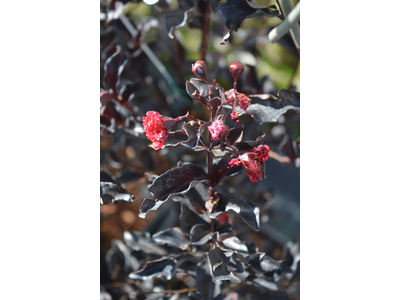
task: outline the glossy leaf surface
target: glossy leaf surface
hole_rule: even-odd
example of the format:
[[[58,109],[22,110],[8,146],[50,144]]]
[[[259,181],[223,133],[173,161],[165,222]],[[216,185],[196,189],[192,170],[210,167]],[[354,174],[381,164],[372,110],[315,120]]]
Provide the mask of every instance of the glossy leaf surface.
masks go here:
[[[100,182],[100,205],[103,205],[112,203],[120,201],[131,202],[133,202],[137,200],[133,194],[120,186],[114,183],[110,182]]]

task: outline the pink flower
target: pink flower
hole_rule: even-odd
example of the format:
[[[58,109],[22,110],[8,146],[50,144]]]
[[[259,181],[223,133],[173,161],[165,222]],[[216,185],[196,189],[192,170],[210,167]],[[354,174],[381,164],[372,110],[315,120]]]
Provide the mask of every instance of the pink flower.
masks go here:
[[[240,165],[247,170],[247,174],[252,182],[256,182],[262,178],[261,166],[260,162],[264,162],[268,159],[268,155],[270,147],[266,145],[260,145],[260,146],[253,148],[253,152],[249,152],[241,155],[239,157],[230,159],[228,163],[228,168],[231,168],[236,165],[238,166]]]
[[[248,170],[247,173],[247,174],[249,177],[249,178],[252,182],[256,182],[261,179],[262,179],[262,173],[259,171],[252,171]]]
[[[225,96],[228,102],[232,104],[234,103],[235,99],[235,90],[233,89],[229,89],[231,90],[225,91]]]
[[[260,171],[261,166],[259,162],[256,159],[256,154],[251,152],[250,153],[246,153],[239,156],[238,158],[234,158],[230,160],[228,164],[228,168],[230,168],[234,166],[235,165],[240,165],[247,170],[247,173],[249,177],[252,182],[256,182],[262,178],[262,174]]]
[[[241,93],[240,93],[236,95],[238,96],[237,97],[239,101],[240,108],[246,111],[251,101],[252,100],[248,98],[245,94]]]
[[[232,120],[236,123],[238,122],[238,117],[239,113],[235,112],[234,112],[236,105],[239,105],[242,110],[243,110],[250,115],[251,115],[247,110],[248,107],[251,101],[251,99],[246,96],[246,95],[242,93],[238,93],[235,89],[230,89],[224,93],[227,102],[233,105],[232,111],[233,111],[230,116]]]
[[[148,139],[154,143],[154,149],[158,149],[162,147],[165,143],[165,141],[168,136],[169,129],[170,131],[175,124],[175,120],[169,117],[162,116],[158,112],[154,111],[148,111],[143,119],[143,127],[145,132]]]
[[[226,136],[227,134],[227,126],[223,124],[221,120],[216,120],[218,121],[213,122],[208,128],[211,135],[214,140],[217,140]]]
[[[252,151],[257,154],[257,160],[261,162],[266,162],[264,161],[268,160],[270,147],[267,145],[259,145],[259,146],[255,148],[254,147]]]

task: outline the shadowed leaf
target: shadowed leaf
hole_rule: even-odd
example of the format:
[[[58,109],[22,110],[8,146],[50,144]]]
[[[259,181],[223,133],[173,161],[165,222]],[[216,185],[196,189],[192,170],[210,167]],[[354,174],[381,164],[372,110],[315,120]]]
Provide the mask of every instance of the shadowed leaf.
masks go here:
[[[166,30],[168,34],[168,35],[172,40],[174,37],[173,32],[174,28],[176,28],[183,27],[186,23],[188,19],[188,14],[192,11],[195,6],[195,2],[192,0],[178,0],[179,9],[174,9],[166,12],[165,15],[165,22]]]
[[[178,260],[174,257],[167,258],[151,261],[146,263],[144,267],[140,270],[136,272],[129,274],[129,278],[133,279],[148,280],[154,277],[163,277],[167,280],[170,280],[175,273],[175,268]]]
[[[279,91],[277,97],[271,94],[249,95],[249,97],[258,98],[264,100],[266,100],[261,103],[250,104],[247,109],[248,113],[252,114],[254,119],[257,123],[262,124],[270,122],[276,122],[278,118],[289,110],[294,110],[298,112],[300,111],[300,93],[293,91],[283,89]],[[245,112],[239,108],[234,109],[241,115],[245,114]]]
[[[120,186],[114,183],[110,182],[100,182],[100,196],[101,198],[100,205],[103,205],[112,203],[120,201],[130,202],[134,202],[137,201],[137,200],[133,194]]]
[[[226,211],[232,211],[236,213],[242,220],[244,222],[250,226],[253,230],[258,231],[260,227],[259,215],[260,211],[259,207],[239,194],[227,193],[218,193],[220,198],[217,206],[214,212],[210,214],[210,218],[216,218]]]
[[[263,14],[269,17],[276,17],[280,15],[275,5],[264,7],[260,6],[249,1],[243,0],[228,0],[225,2],[221,3],[217,6],[216,10],[224,19],[225,24],[226,28],[230,31],[237,31],[241,27],[243,23],[246,18],[250,18],[257,14]],[[227,37],[225,37],[221,43],[225,42]]]
[[[210,225],[202,218],[197,214],[196,213],[191,211],[186,205],[182,204],[181,205],[181,213],[179,218],[182,231],[186,233],[186,234],[190,234],[192,228],[197,224],[202,224],[208,226]]]
[[[213,161],[212,176],[212,180],[214,185],[218,184],[224,177],[229,176],[234,176],[238,174],[243,169],[241,165],[238,166],[236,165],[228,169],[230,158],[220,158],[218,159],[214,159]]]
[[[171,228],[158,232],[152,236],[152,239],[157,243],[166,244],[171,246],[180,248],[180,249],[184,250],[188,248],[189,242],[188,238],[182,234],[181,229],[174,227],[175,228]]]

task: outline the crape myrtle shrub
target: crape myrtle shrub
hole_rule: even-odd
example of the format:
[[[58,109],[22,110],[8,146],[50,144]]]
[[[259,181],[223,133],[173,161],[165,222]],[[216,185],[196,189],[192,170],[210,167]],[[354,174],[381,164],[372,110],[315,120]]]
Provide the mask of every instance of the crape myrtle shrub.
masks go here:
[[[100,145],[101,161],[100,182],[101,226],[100,299],[300,299],[300,268],[298,215],[300,146],[299,137],[300,94],[290,81],[287,87],[278,89],[269,76],[258,78],[255,64],[247,60],[248,55],[260,61],[260,52],[257,46],[270,29],[240,31],[245,19],[256,18],[260,21],[270,18],[284,19],[276,4],[259,8],[254,2],[231,0],[226,2],[197,0],[172,2],[161,0],[155,4],[121,1],[101,2],[100,75]],[[188,58],[189,51],[185,40],[176,28],[201,31],[197,59]],[[226,61],[225,56],[208,43],[215,36],[221,47],[241,48],[243,61]],[[298,65],[299,55],[290,37],[288,33],[278,41]],[[233,46],[233,36],[236,32],[246,35],[244,44]],[[145,16],[128,12],[143,8],[149,9]]]

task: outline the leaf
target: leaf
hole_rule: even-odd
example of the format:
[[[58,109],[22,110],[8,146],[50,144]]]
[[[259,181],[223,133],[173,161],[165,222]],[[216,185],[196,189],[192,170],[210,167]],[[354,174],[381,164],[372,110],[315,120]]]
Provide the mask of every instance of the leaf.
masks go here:
[[[269,17],[276,17],[280,15],[275,5],[264,7],[254,4],[249,1],[243,0],[228,0],[225,2],[221,3],[217,6],[216,10],[224,19],[225,25],[228,30],[228,33],[233,30],[233,31],[237,31],[242,25],[245,19],[253,17],[256,14],[263,14]],[[225,42],[229,35],[225,37],[221,43]]]
[[[250,104],[247,109],[247,112],[251,114],[256,122],[260,124],[262,124],[272,122],[276,122],[280,116],[290,110],[300,111],[299,107],[292,106],[290,105],[280,109],[277,109],[257,103],[258,104]],[[245,112],[239,108],[239,109],[235,108],[235,112],[239,112],[239,116],[240,116],[246,113]]]
[[[190,243],[194,245],[202,245],[208,242],[213,237],[214,233],[210,231],[210,226],[205,224],[195,224],[190,230]]]
[[[248,251],[247,246],[235,236],[233,236],[227,238],[222,241],[222,245],[227,248],[231,250],[234,250],[242,253],[246,253],[247,255]]]
[[[242,220],[244,222],[250,226],[253,230],[258,231],[260,228],[260,224],[259,217],[260,211],[259,207],[239,194],[231,193],[217,193],[220,198],[217,206],[214,212],[210,214],[210,217],[214,219],[221,215],[223,213],[228,211],[232,211],[236,213]]]
[[[200,134],[201,133],[201,129],[203,125],[198,125],[200,124],[193,122],[195,121],[190,121],[190,122],[182,124],[182,128],[188,136],[188,140],[181,143],[181,145],[182,145],[192,150],[196,150],[197,146],[198,148],[199,140],[202,138]],[[204,149],[203,145],[201,148]]]
[[[136,272],[129,273],[129,278],[132,279],[148,280],[154,277],[163,277],[167,280],[170,280],[175,273],[175,268],[178,260],[174,257],[166,258],[157,260],[146,262],[145,266],[140,270]]]
[[[139,95],[142,91],[143,87],[141,82],[137,80],[134,83],[130,82],[125,83],[120,89],[118,95],[122,98],[122,102],[125,103],[130,102]]]
[[[103,205],[112,203],[120,201],[131,202],[133,202],[137,201],[137,200],[133,194],[120,186],[114,183],[110,182],[100,182],[100,196],[101,198],[100,205]]]
[[[139,210],[139,217],[144,218],[149,211],[158,209],[158,207],[172,196],[185,193],[198,183],[208,181],[206,178],[206,174],[203,167],[191,163],[187,163],[169,170],[156,178],[149,188],[149,190],[155,197],[156,199],[146,198]]]
[[[210,225],[202,218],[197,214],[196,213],[191,211],[186,205],[182,204],[181,205],[181,213],[179,218],[181,230],[187,234],[190,234],[192,228],[197,224],[202,224],[208,226]]]
[[[194,210],[198,213],[200,213],[206,211],[205,204],[206,200],[207,202],[209,197],[208,190],[208,185],[207,185],[203,183],[198,183],[192,188],[190,190],[183,194],[184,197],[188,199]]]
[[[115,176],[114,176],[106,169],[100,171],[100,181],[103,182],[107,182],[116,183],[116,180]]]
[[[258,252],[257,254],[251,255],[251,257],[247,265],[256,271],[261,273],[270,272],[277,270],[280,266],[280,263],[277,261],[268,256],[263,253]]]
[[[271,94],[267,94],[249,95],[249,97],[256,97],[265,100],[262,104],[260,103],[250,104],[247,109],[248,113],[252,114],[254,119],[257,123],[262,124],[270,122],[276,122],[279,117],[283,114],[290,110],[300,111],[300,93],[293,91],[283,89],[279,91],[277,97]],[[239,114],[240,116],[246,113],[238,107],[234,110],[240,113]]]
[[[149,189],[158,201],[164,201],[168,199],[171,195],[180,193],[184,193],[188,191],[191,187],[191,183],[194,182],[207,180],[206,178],[206,174],[203,167],[201,166],[190,163],[186,163],[180,167],[173,168],[167,171],[155,179]]]
[[[166,244],[175,247],[177,247],[183,250],[187,249],[189,244],[189,241],[187,237],[183,235],[180,228],[174,227],[175,228],[171,228],[158,232],[152,236],[152,239],[157,243]]]
[[[234,144],[234,147],[237,151],[242,152],[250,152],[254,149],[253,148],[260,146],[259,145],[266,143],[265,142],[266,135],[264,133],[263,135],[258,137],[255,141],[250,141],[238,142]]]
[[[131,256],[129,251],[122,241],[114,239],[111,242],[111,247],[108,251],[106,255],[106,259],[107,267],[111,276],[112,280],[121,280],[125,278],[129,273],[135,270],[139,269],[139,263],[135,257]]]
[[[208,300],[212,300],[214,292],[212,278],[212,272],[210,267],[210,263],[206,260],[208,259],[204,259],[198,263],[196,270],[196,288],[199,295],[204,299]]]
[[[232,272],[228,270],[227,265],[230,259],[229,257],[225,256],[224,252],[218,247],[216,247],[208,253],[207,257],[211,266],[212,273],[214,281],[229,280],[235,282],[241,282],[241,280],[235,276]]]
[[[233,144],[237,142],[241,141],[241,140],[243,136],[244,125],[242,124],[229,129],[227,137],[227,140],[228,144]]]
[[[207,106],[208,106],[208,102],[210,98],[209,93],[209,86],[206,81],[197,78],[193,78],[189,80],[191,81],[186,81],[186,90],[188,94],[189,94],[191,98],[202,103]]]
[[[169,38],[173,39],[174,37],[173,32],[175,27],[176,28],[183,27],[186,23],[188,19],[188,14],[193,10],[195,6],[195,2],[192,0],[178,0],[178,3],[179,9],[174,9],[166,12],[165,15],[165,22],[166,30],[168,34]]]
[[[147,232],[131,231],[124,231],[123,235],[125,243],[125,244],[131,248],[136,251],[141,251],[145,253],[145,254],[166,255],[168,254],[167,251],[162,248],[158,245],[151,241],[151,238],[149,233]]]
[[[239,172],[243,170],[242,166],[240,165],[238,166],[236,165],[230,168],[228,167],[229,165],[230,158],[218,158],[213,160],[212,173],[212,181],[214,186],[218,184],[224,177],[229,176],[234,176],[238,174]]]
[[[115,53],[105,61],[104,70],[105,71],[103,79],[103,84],[106,90],[112,89],[112,90],[116,91],[116,84],[118,80],[118,70],[120,66],[123,62],[124,60],[124,56],[121,51],[121,47],[117,44]]]
[[[179,131],[174,131],[169,133],[167,138],[165,141],[165,143],[162,148],[167,147],[174,147],[178,145],[180,145],[180,143],[188,141],[188,137],[184,130],[177,130]]]

